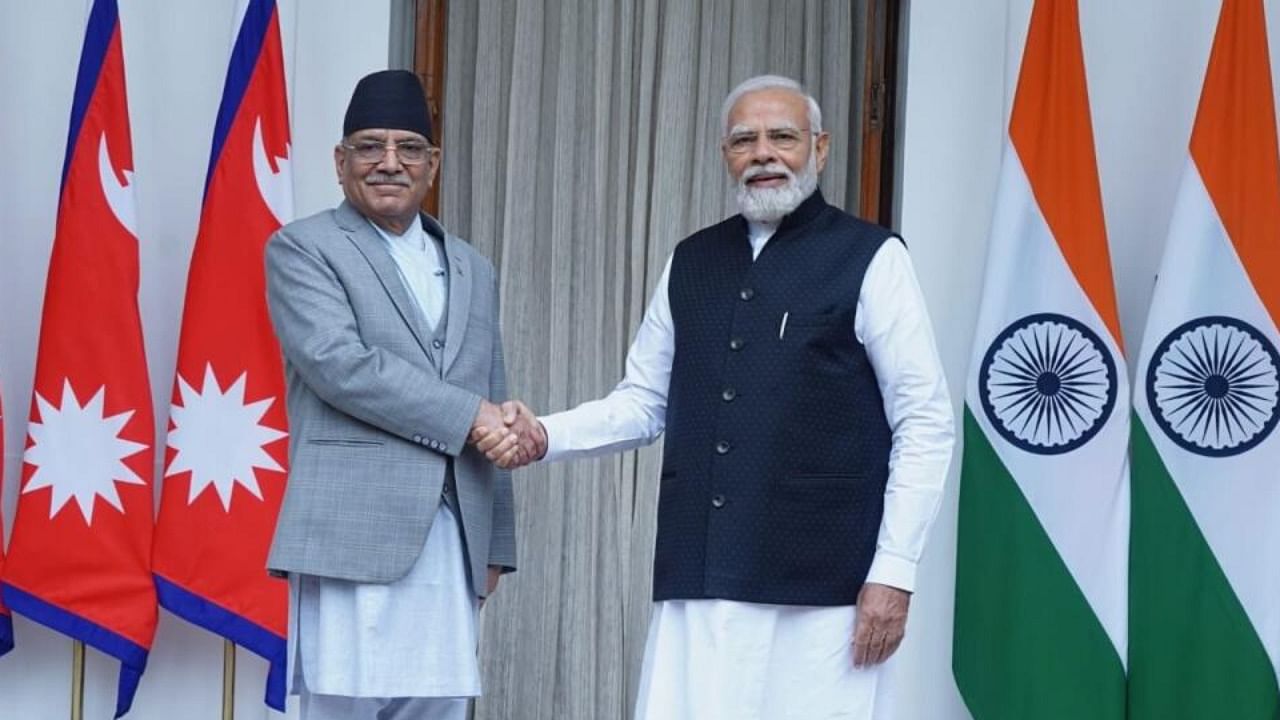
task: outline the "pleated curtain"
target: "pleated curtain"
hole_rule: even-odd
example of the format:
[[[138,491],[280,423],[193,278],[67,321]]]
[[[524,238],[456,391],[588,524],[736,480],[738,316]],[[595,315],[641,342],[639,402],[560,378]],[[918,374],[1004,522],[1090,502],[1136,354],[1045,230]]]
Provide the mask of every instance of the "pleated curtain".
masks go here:
[[[773,72],[795,78],[817,96],[833,139],[821,186],[830,201],[850,209],[856,195],[859,104],[862,0],[476,0],[449,2],[441,203],[441,221],[495,261],[511,391],[542,415],[605,395],[621,379],[627,350],[667,258],[680,238],[736,212],[720,151],[722,101],[734,84],[754,75]],[[631,716],[651,605],[651,570],[661,444],[596,460],[526,468],[515,473],[520,566],[483,611],[482,651],[485,691],[474,712],[479,720],[620,720]]]

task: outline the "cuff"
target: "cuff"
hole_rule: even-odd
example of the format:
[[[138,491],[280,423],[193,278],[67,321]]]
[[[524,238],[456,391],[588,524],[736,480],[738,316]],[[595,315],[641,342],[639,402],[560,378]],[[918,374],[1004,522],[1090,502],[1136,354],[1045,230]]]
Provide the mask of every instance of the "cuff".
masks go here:
[[[459,414],[451,426],[453,437],[447,438],[445,443],[446,447],[437,449],[445,454],[455,457],[459,456],[466,448],[472,425],[479,410],[481,403],[485,398],[470,394],[459,407]]]
[[[875,555],[866,579],[867,583],[874,583],[896,588],[908,592],[914,592],[917,568],[917,562],[879,550]]]
[[[501,567],[504,574],[515,571],[517,564],[516,540],[513,528],[499,532],[495,532],[491,535],[489,551],[487,561],[487,565],[491,567]]]
[[[550,462],[560,459],[560,457],[571,449],[568,445],[567,439],[569,435],[561,418],[561,412],[539,418],[547,435],[547,450],[540,462]]]

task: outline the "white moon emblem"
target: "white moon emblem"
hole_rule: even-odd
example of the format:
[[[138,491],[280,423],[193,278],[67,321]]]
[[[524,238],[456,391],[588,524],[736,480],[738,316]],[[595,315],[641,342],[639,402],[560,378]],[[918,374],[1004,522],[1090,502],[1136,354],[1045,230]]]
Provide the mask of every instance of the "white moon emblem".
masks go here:
[[[278,171],[273,171],[263,143],[260,116],[255,122],[253,145],[253,165],[256,184],[262,197],[278,223],[283,225],[292,219],[293,211],[293,194],[291,168],[291,162],[289,158],[290,146],[286,144],[285,156],[275,158]]]
[[[115,170],[111,163],[105,131],[100,138],[98,160],[101,184],[108,204],[120,224],[136,237],[136,213],[134,196],[132,190],[132,171],[122,171],[126,181],[122,184],[118,182]]]

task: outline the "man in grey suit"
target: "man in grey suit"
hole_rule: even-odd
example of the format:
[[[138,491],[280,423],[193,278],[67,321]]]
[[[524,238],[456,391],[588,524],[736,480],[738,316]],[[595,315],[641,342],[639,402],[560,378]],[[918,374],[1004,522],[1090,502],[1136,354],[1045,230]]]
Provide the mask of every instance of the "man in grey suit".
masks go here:
[[[404,71],[383,71],[364,77],[355,89],[333,157],[346,199],[339,207],[286,225],[270,239],[266,252],[268,308],[286,360],[291,470],[268,561],[270,571],[290,578],[290,649],[294,692],[301,695],[305,719],[453,719],[465,718],[467,699],[481,694],[476,654],[476,617],[481,600],[495,589],[500,575],[515,569],[516,552],[511,477],[466,442],[476,428],[503,428],[506,385],[494,270],[484,257],[418,209],[440,167],[423,90],[415,75]],[[504,466],[518,458],[518,424],[495,457]]]

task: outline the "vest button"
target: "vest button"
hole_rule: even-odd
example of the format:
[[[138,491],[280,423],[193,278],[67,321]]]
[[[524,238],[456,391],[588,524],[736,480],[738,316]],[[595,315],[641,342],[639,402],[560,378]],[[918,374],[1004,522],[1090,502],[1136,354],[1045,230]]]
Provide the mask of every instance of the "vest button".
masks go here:
[[[725,455],[730,451],[731,447],[730,443],[722,440],[717,443],[715,447],[716,452],[721,455]]]
[[[730,340],[729,346],[730,350],[735,351],[739,351],[744,347],[745,343],[741,338],[734,338]]]
[[[736,390],[730,387],[723,390],[722,395],[722,399],[726,402],[732,402],[736,397]]]
[[[751,288],[745,288],[740,291],[739,296],[741,300],[746,301],[750,301],[754,296],[754,290]]]
[[[438,349],[443,348],[444,344],[441,340],[436,339],[431,342],[433,348]]]
[[[726,499],[724,495],[720,494],[714,494],[711,499],[711,503],[714,508],[722,508],[726,503]]]

